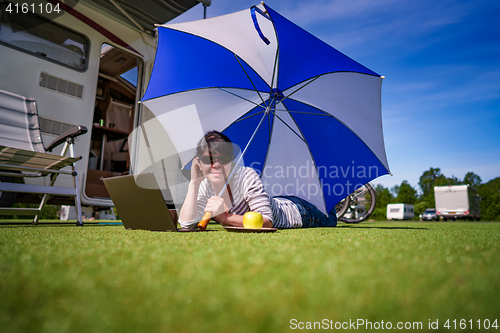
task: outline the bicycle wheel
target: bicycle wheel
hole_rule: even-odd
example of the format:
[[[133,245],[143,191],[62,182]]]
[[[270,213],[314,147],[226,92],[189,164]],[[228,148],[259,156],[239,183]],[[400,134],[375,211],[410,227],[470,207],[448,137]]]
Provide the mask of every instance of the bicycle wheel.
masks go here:
[[[367,183],[352,193],[350,195],[350,204],[347,210],[343,216],[340,220],[347,223],[359,223],[368,219],[375,210],[376,202],[376,191],[370,183]]]
[[[346,213],[349,207],[350,203],[350,196],[347,196],[347,197],[341,200],[335,207],[337,219],[338,220]]]

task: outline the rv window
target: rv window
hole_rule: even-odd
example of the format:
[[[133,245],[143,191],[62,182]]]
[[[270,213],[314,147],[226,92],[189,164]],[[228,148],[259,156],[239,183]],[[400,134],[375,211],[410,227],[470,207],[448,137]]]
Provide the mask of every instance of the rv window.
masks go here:
[[[396,213],[400,211],[400,209],[398,208],[391,208],[390,211],[392,213]]]
[[[83,71],[86,67],[86,56],[89,45],[88,40],[84,36],[74,32],[34,14],[30,13],[10,13],[4,10],[0,6],[0,43],[22,50],[42,58],[60,63],[67,66]]]
[[[135,67],[130,70],[126,72],[121,75],[120,76],[135,87],[137,86],[138,69],[139,68]]]

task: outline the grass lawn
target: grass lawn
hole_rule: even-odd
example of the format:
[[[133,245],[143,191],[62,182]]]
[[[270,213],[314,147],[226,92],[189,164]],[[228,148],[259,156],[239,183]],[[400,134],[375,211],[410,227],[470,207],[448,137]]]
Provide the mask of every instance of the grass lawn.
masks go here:
[[[398,322],[422,322],[421,330],[414,327],[408,331],[429,331],[429,323],[438,320],[439,331],[454,331],[453,319],[458,331],[477,331],[479,319],[482,331],[486,319],[500,324],[500,223],[365,222],[357,225],[339,224],[338,228],[285,230],[270,234],[240,234],[227,232],[214,225],[209,227],[218,231],[206,233],[167,233],[125,230],[121,225],[88,225],[81,227],[70,225],[0,225],[0,332],[282,332],[320,322],[325,328],[362,319],[375,325],[390,322],[394,332]],[[466,330],[460,329],[460,319],[466,319]],[[447,319],[451,329],[444,328]]]

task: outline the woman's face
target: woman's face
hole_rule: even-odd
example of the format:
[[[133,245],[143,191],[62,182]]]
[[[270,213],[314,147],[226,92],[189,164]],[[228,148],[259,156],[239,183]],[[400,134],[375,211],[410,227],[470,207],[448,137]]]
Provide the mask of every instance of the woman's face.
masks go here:
[[[222,155],[217,152],[212,152],[212,155],[206,149],[203,154],[199,158],[202,172],[205,178],[213,184],[225,184],[230,173],[232,164],[231,161],[235,158],[231,155]]]

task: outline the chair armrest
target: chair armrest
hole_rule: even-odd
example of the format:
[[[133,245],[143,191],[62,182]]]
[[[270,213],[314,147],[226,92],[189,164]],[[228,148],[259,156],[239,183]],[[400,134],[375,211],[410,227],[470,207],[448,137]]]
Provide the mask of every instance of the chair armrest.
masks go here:
[[[74,139],[74,138],[83,134],[87,133],[88,129],[84,126],[78,126],[74,127],[62,134],[51,143],[46,149],[46,150],[50,152],[56,147],[63,143],[68,139]]]

